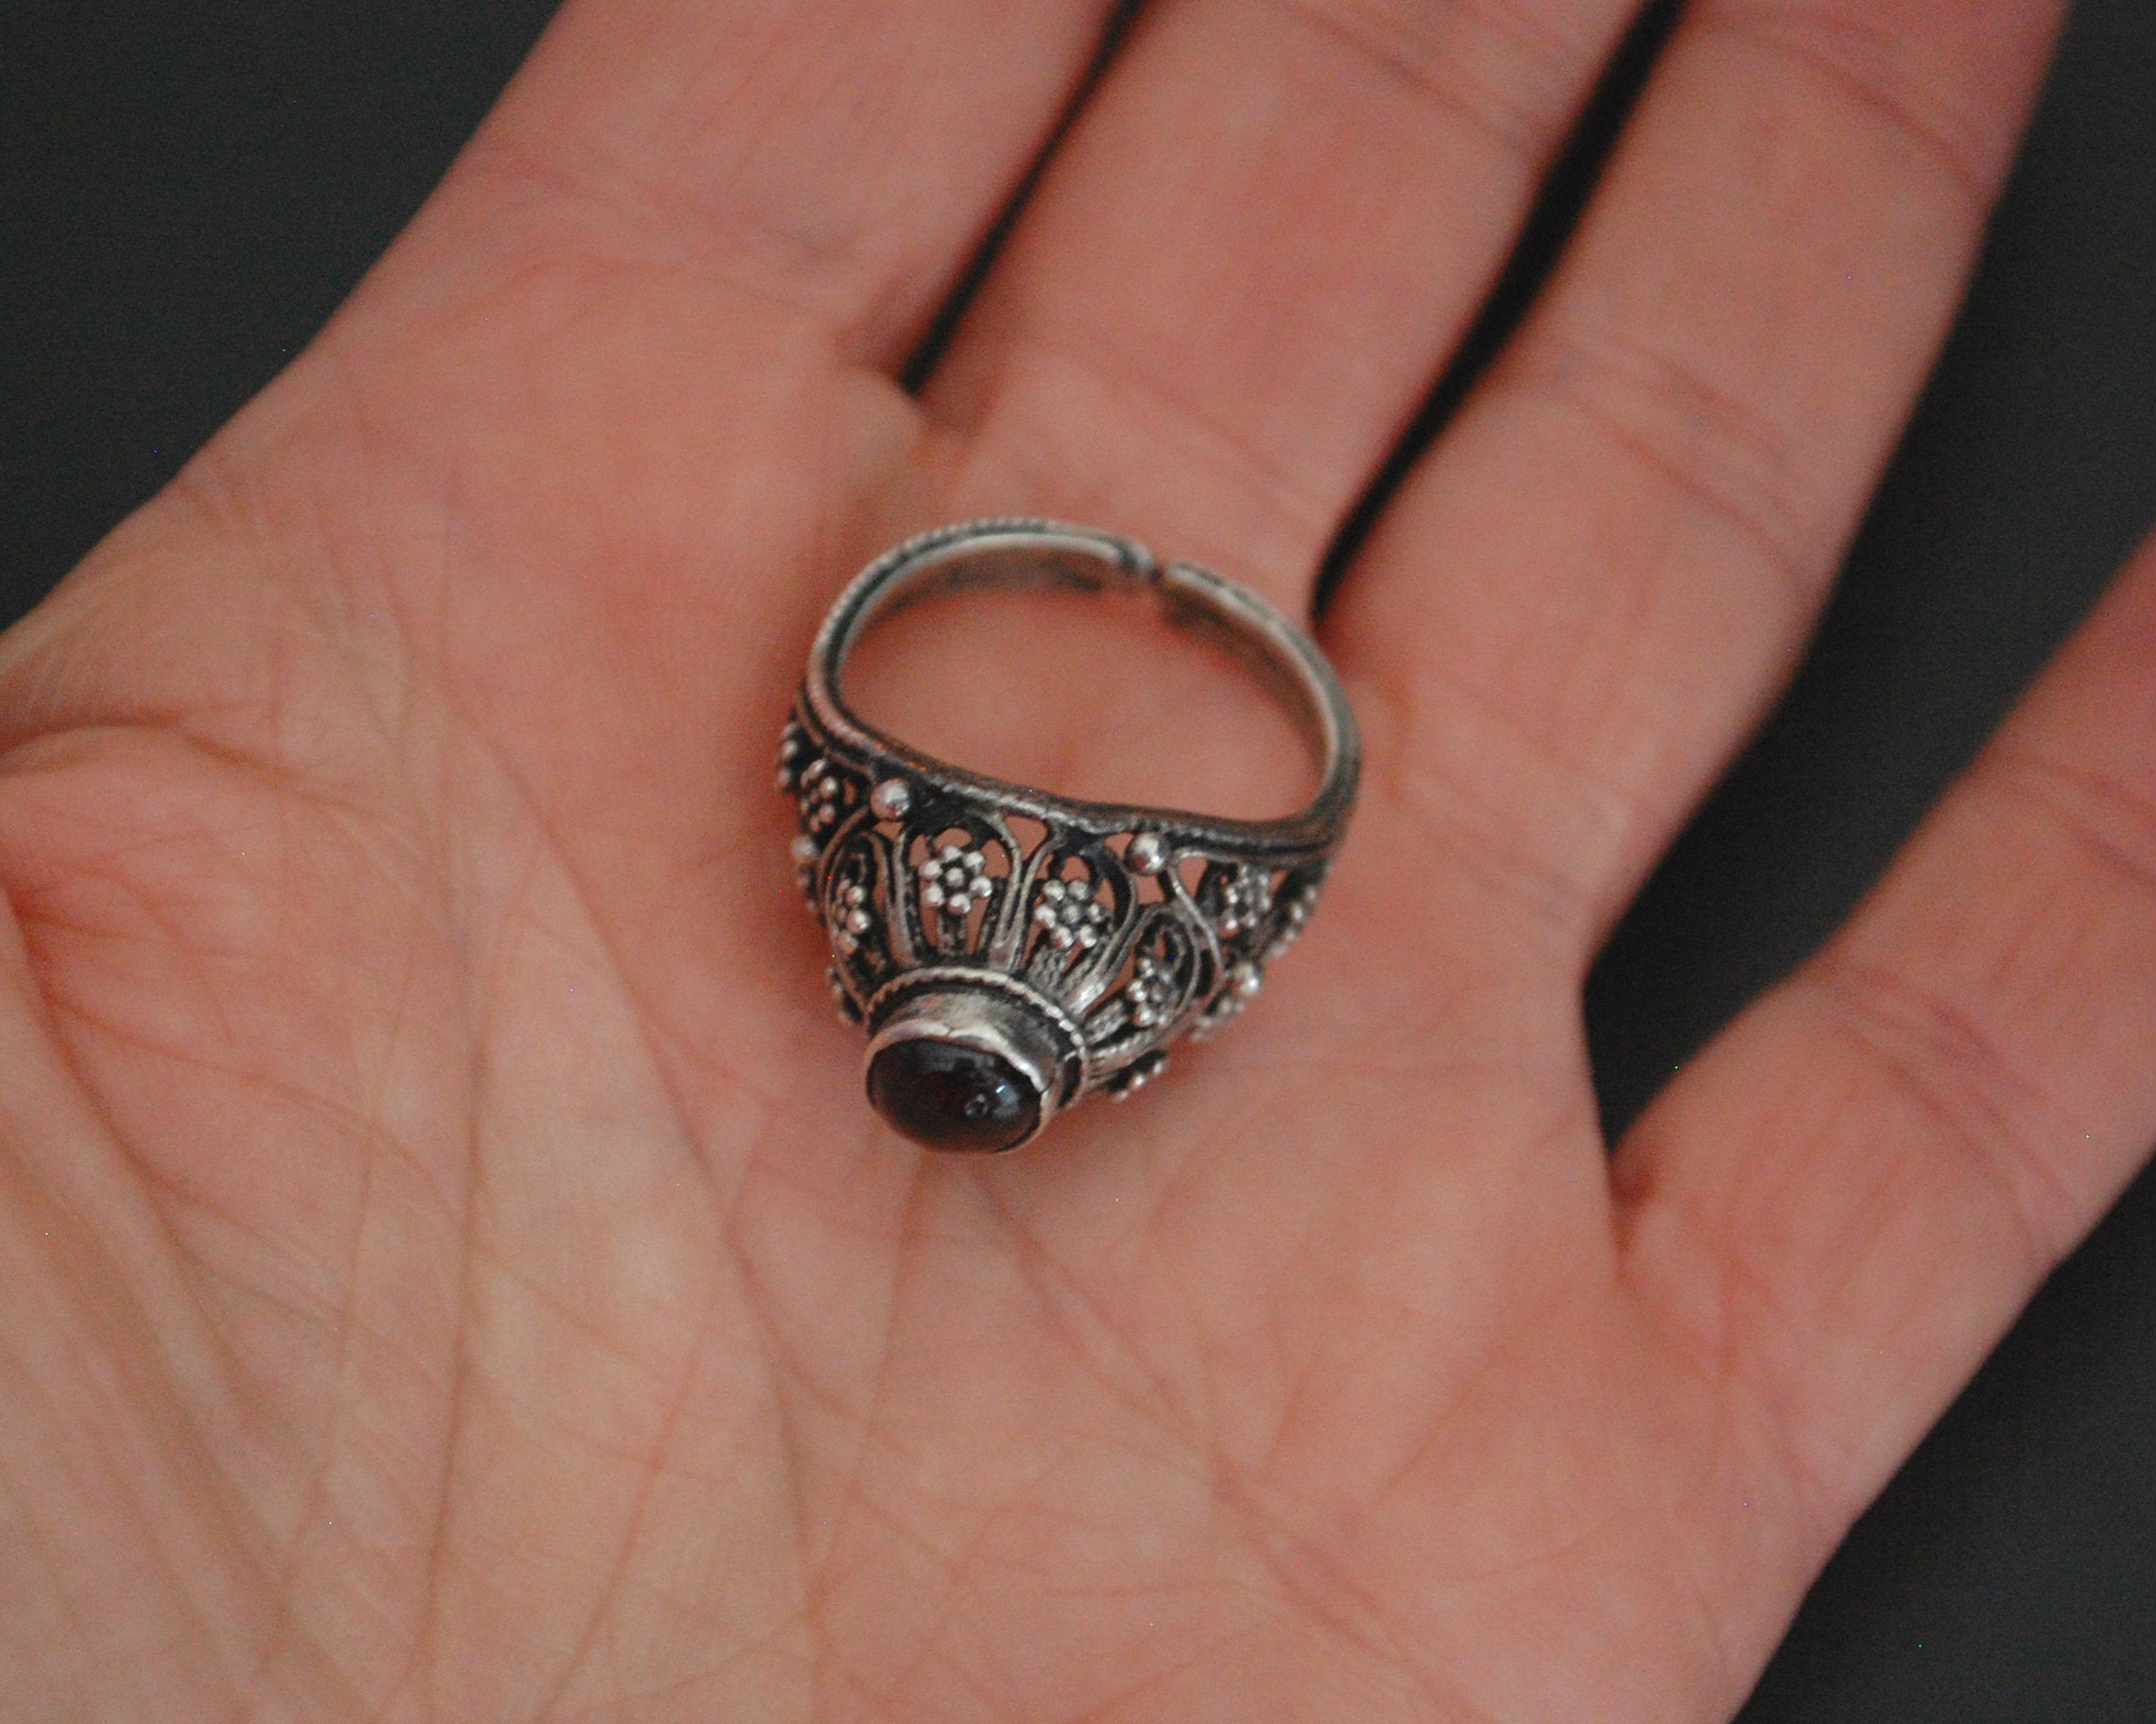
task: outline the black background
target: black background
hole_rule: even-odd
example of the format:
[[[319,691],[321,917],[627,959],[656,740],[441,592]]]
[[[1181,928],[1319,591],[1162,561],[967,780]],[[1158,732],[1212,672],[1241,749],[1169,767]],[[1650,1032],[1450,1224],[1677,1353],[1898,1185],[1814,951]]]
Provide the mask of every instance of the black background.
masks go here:
[[[1819,943],[2156,516],[2156,0],[2087,0],[2078,11],[1949,350],[1862,532],[1813,653],[1787,698],[1665,863],[1595,969],[1587,996],[1605,1113],[1617,1126],[1730,1014]],[[552,10],[538,0],[410,6],[381,0],[105,0],[103,4],[0,6],[0,620],[21,613],[295,353],[417,207]],[[1829,1565],[1744,1715],[1748,1724],[2156,1721],[2156,1177],[2145,1177],[2052,1284]],[[1651,13],[1483,330],[1477,352],[1502,333],[1590,178],[1593,154],[1670,18],[1666,3]],[[1458,393],[1457,377],[1425,417],[1434,423]]]

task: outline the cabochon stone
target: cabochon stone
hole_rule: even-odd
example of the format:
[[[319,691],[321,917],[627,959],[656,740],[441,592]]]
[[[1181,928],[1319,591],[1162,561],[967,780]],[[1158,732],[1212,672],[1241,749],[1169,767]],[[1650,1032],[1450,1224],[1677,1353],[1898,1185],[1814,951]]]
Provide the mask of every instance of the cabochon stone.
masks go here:
[[[929,1147],[946,1151],[994,1152],[1013,1147],[1031,1134],[1040,1123],[1041,1096],[1012,1063],[985,1049],[926,1037],[917,1037],[889,1044],[874,1054],[866,1076],[870,1102],[898,1131]]]

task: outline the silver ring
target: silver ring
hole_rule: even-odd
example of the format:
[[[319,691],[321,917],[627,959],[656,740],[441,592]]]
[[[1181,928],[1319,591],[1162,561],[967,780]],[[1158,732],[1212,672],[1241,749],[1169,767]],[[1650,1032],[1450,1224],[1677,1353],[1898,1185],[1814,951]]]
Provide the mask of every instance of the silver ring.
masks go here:
[[[797,802],[796,877],[830,939],[830,988],[842,1013],[870,1032],[865,1076],[870,1101],[898,1130],[933,1148],[996,1152],[1029,1141],[1057,1113],[1095,1091],[1124,1098],[1163,1071],[1171,1042],[1210,1033],[1242,1009],[1307,920],[1355,800],[1359,754],[1354,717],[1335,671],[1304,631],[1253,593],[1187,562],[1158,564],[1143,546],[1106,532],[1040,520],[989,520],[939,528],[898,545],[866,568],[837,600],[819,630],[780,750],[779,786]],[[1018,586],[1150,593],[1176,625],[1212,635],[1259,672],[1296,718],[1320,762],[1320,784],[1307,807],[1285,819],[1249,820],[1061,798],[937,760],[866,724],[843,701],[838,679],[852,648],[876,618],[939,591]]]

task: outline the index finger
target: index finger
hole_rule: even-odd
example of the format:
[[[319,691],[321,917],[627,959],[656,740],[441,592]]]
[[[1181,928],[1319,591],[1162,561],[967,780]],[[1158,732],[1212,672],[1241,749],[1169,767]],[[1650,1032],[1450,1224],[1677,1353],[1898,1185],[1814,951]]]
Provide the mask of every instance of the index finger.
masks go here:
[[[446,184],[432,217],[451,216],[459,245],[481,234],[635,264],[724,275],[752,296],[802,312],[835,334],[841,356],[885,369],[899,366],[1046,140],[1101,45],[1111,0],[1040,0],[1019,8],[987,0],[835,0],[778,8],[739,0],[572,0],[547,30]],[[453,247],[428,255],[451,272],[468,261]]]

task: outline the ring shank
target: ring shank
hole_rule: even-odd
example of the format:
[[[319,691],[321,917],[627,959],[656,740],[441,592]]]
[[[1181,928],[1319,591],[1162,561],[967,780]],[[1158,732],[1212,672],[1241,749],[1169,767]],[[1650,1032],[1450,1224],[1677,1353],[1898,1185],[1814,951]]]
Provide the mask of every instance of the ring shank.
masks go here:
[[[900,545],[865,570],[833,607],[814,646],[804,684],[805,702],[820,725],[844,743],[959,782],[1014,806],[1051,801],[1064,817],[1094,812],[1106,831],[1128,824],[1134,814],[1227,839],[1329,848],[1337,839],[1354,799],[1359,767],[1358,739],[1353,712],[1331,666],[1302,629],[1256,595],[1190,563],[1159,564],[1143,546],[1116,535],[1052,522],[1001,519],[939,529]],[[1167,622],[1219,645],[1253,672],[1294,719],[1319,763],[1318,788],[1302,811],[1279,820],[1248,821],[1180,811],[1133,809],[1074,802],[991,779],[923,754],[865,723],[848,708],[839,692],[840,674],[853,648],[876,622],[930,596],[969,591],[1043,588],[1154,595]]]

